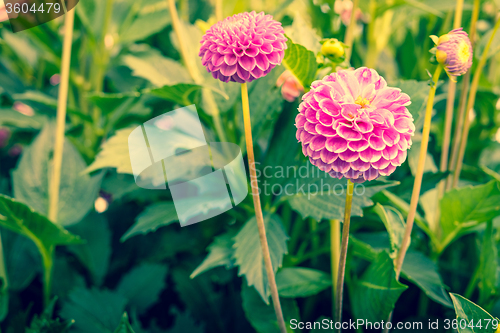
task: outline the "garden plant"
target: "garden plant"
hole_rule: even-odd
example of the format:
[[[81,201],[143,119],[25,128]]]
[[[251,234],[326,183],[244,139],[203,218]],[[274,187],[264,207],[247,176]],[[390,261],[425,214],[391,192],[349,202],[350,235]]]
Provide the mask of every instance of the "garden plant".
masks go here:
[[[500,332],[500,24],[500,0],[75,0],[53,1],[50,16],[48,0],[0,0],[0,333],[134,333],[439,332]],[[201,183],[207,177],[219,177],[225,196],[213,195],[218,183]],[[172,153],[157,159],[157,148]]]

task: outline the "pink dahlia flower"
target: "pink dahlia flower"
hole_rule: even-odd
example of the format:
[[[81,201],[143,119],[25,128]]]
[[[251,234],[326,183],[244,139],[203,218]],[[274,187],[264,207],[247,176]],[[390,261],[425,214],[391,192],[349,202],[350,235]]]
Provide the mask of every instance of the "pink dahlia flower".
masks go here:
[[[252,12],[234,15],[216,23],[206,32],[201,41],[201,47],[199,55],[202,59],[202,63],[212,75],[215,78],[225,82],[231,81],[240,83],[249,82],[264,76],[283,61],[284,51],[287,47],[283,29],[280,22],[273,20],[272,16],[259,13]]]
[[[444,35],[440,36],[437,42],[436,58],[438,62],[444,65],[447,73],[454,76],[460,76],[466,73],[472,64],[473,55],[473,51],[470,40],[467,33],[461,28],[457,28]]]
[[[411,137],[414,133],[413,117],[406,107],[410,103],[410,97],[399,89],[388,87],[386,81],[373,69],[363,67],[356,70],[341,70],[312,83],[310,91],[303,95],[303,101],[299,106],[299,113],[296,118],[297,138],[302,144],[303,153],[308,157],[311,163],[332,176],[340,179],[345,177],[358,182],[375,179],[381,175],[387,176],[393,173],[405,160],[412,143]]]

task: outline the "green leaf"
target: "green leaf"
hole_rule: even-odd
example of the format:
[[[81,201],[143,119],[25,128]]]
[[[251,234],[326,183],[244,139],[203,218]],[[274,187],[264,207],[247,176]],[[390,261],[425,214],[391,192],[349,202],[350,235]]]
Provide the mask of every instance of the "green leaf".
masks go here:
[[[167,85],[174,85],[178,83],[190,83],[192,81],[186,69],[177,62],[161,55],[160,52],[148,47],[144,46],[144,49],[134,55],[127,55],[122,58],[123,63],[132,70],[134,76],[140,77],[150,82],[153,86],[160,87]]]
[[[209,253],[202,263],[191,273],[190,278],[193,279],[200,274],[218,266],[226,266],[226,268],[231,268],[234,264],[234,258],[233,260],[234,250],[233,246],[234,242],[235,230],[234,228],[221,235],[216,237],[212,243],[208,247]]]
[[[303,87],[308,88],[312,82],[315,78],[318,65],[317,65],[315,53],[307,49],[302,45],[293,43],[289,37],[287,43],[287,48],[284,57],[283,64],[299,81]]]
[[[197,325],[194,319],[186,312],[181,313],[175,309],[171,312],[175,315],[175,322],[173,327],[165,333],[187,333],[185,332],[194,333],[205,333],[203,326]]]
[[[168,100],[172,101],[180,105],[186,106],[193,104],[200,104],[201,92],[202,87],[198,85],[192,84],[181,83],[174,85],[166,85],[160,88],[150,90],[149,93],[155,96]]]
[[[46,250],[58,245],[65,245],[78,244],[82,243],[80,238],[70,233],[59,225],[54,224],[45,217],[36,212],[24,204],[6,196],[0,194],[0,226],[1,226],[26,237],[32,240],[37,246],[39,250]]]
[[[497,320],[497,325],[499,320],[492,316],[486,311],[474,303],[459,295],[458,294],[450,293],[457,317],[458,327],[458,333],[490,333],[495,331],[492,321]],[[482,327],[475,327],[480,320],[482,324]],[[488,326],[485,324],[488,323]],[[467,326],[471,325],[471,327]]]
[[[138,216],[134,225],[121,237],[121,241],[123,242],[132,237],[139,234],[145,234],[156,231],[160,227],[169,225],[179,220],[173,202],[161,202],[149,206]]]
[[[483,185],[462,187],[446,192],[440,203],[442,234],[442,240],[446,242],[445,246],[452,240],[472,226],[488,221],[500,215],[500,194],[499,183],[495,181],[491,181]]]
[[[157,302],[160,293],[165,287],[165,282],[167,274],[167,268],[165,265],[153,264],[141,264],[140,266],[134,267],[131,271],[124,275],[117,286],[116,291],[128,299],[131,306],[137,309],[138,313],[143,313],[152,305]]]
[[[4,250],[4,256],[7,274],[8,278],[7,277],[8,288],[12,291],[19,291],[23,290],[32,282],[36,275],[41,272],[42,266],[40,255],[36,246],[31,240],[22,235],[6,230],[2,230],[2,243]]]
[[[11,126],[21,129],[32,130],[36,130],[42,128],[46,121],[46,116],[36,114],[32,116],[28,116],[21,113],[15,110],[2,108],[0,111],[0,125],[4,125]]]
[[[402,268],[402,274],[405,278],[414,283],[425,292],[427,296],[436,302],[448,307],[452,307],[452,304],[446,290],[438,271],[436,264],[431,260],[419,252],[411,252],[411,251],[406,254]]]
[[[61,317],[69,320],[73,319],[75,321],[74,328],[75,332],[80,333],[94,332],[105,333],[113,333],[120,323],[127,301],[125,297],[115,292],[105,290],[77,288],[69,295],[67,300],[62,304],[62,308],[60,313]]]
[[[498,251],[496,241],[496,237],[493,226],[493,222],[488,221],[486,225],[486,229],[483,236],[483,240],[481,246],[481,251],[479,265],[479,274],[481,283],[479,283],[480,299],[480,303],[482,304],[487,302],[494,298],[497,293],[497,285],[499,265],[498,262]]]
[[[294,210],[295,210],[304,218],[311,217],[319,221],[326,219],[343,219],[345,203],[346,183],[345,179],[339,180],[328,176],[310,180],[304,177],[304,181],[309,182],[305,184],[300,184],[301,179],[297,180],[297,191],[291,190],[290,193],[299,193],[289,197],[288,200]],[[371,181],[364,184],[355,184],[353,201],[352,206],[352,216],[363,216],[362,208],[374,205],[370,197],[386,188],[396,185],[397,183],[391,183],[379,181]],[[324,193],[320,192],[324,185]],[[321,180],[321,184],[318,186],[319,180]],[[327,184],[330,190],[327,192]],[[314,188],[314,191],[306,192]]]
[[[276,280],[280,296],[293,298],[298,297],[308,297],[316,294],[330,287],[332,283],[331,276],[328,274],[321,271],[307,268],[293,267],[284,268],[279,271],[276,276]]]
[[[49,186],[52,174],[51,170],[54,139],[54,129],[51,125],[47,125],[28,148],[24,152],[17,168],[13,173],[13,186],[15,198],[33,208],[41,214],[47,215],[49,200]],[[102,178],[102,174],[91,177],[85,174],[79,174],[85,169],[86,165],[79,153],[67,139],[64,144],[58,212],[58,222],[64,226],[72,225],[80,221],[93,207],[99,191]]]
[[[321,51],[321,45],[320,41],[321,39],[316,32],[309,23],[307,23],[299,12],[295,13],[292,25],[284,28],[286,34],[294,43],[299,44],[316,54]]]
[[[131,327],[127,313],[125,312],[122,317],[122,319],[119,325],[115,331],[113,332],[116,333],[135,333],[132,327]]]
[[[405,227],[405,223],[403,217],[399,211],[394,208],[390,206],[383,206],[378,203],[373,208],[374,212],[378,215],[384,224],[388,232],[390,238],[391,244],[391,248],[392,252],[399,250],[403,239]]]
[[[111,240],[112,234],[106,220],[102,215],[96,213],[92,213],[79,223],[71,227],[70,231],[84,239],[86,243],[82,245],[68,247],[68,250],[73,253],[90,272],[94,282],[97,285],[101,285],[107,272],[111,255]]]
[[[149,2],[147,1],[143,1],[133,2],[132,9],[138,9],[137,14],[130,24],[121,25],[119,43],[130,43],[142,40],[164,29],[171,21],[171,16],[165,6],[161,6],[161,0],[159,0],[147,5],[140,2]]]
[[[240,230],[234,239],[234,257],[239,268],[239,276],[245,275],[247,282],[249,286],[254,286],[266,304],[269,304],[269,297],[270,293],[262,252],[258,230],[256,218],[254,217],[247,221],[243,228]],[[278,215],[267,215],[264,217],[266,226],[266,232],[272,264],[274,272],[275,273],[282,264],[283,257],[287,252],[287,247],[286,242],[288,238]]]
[[[373,322],[386,320],[393,309],[395,304],[402,292],[409,288],[396,280],[393,261],[386,251],[382,251],[363,274],[360,280],[356,281],[350,290],[355,318]]]
[[[258,294],[253,288],[243,285],[242,288],[243,309],[247,318],[257,333],[272,333],[279,332],[279,328],[275,313],[272,305],[266,305]],[[295,300],[287,299],[282,299],[280,303],[281,303],[283,314],[285,318],[285,323],[289,322],[293,319],[300,321],[299,309],[298,308]],[[292,333],[294,332],[287,324],[287,332]]]
[[[69,331],[70,327],[74,324],[73,320],[62,321],[58,318],[52,320],[55,304],[58,298],[53,298],[47,307],[46,307],[41,315],[35,315],[31,323],[30,327],[26,329],[26,333],[65,333]]]

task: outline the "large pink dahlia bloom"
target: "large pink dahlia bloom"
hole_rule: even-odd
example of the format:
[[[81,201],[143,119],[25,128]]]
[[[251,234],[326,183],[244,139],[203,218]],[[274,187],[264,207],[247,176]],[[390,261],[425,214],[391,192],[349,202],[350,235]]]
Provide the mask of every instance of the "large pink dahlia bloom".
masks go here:
[[[262,12],[257,14],[253,11],[234,15],[216,23],[206,32],[201,41],[201,48],[199,54],[202,59],[202,63],[212,75],[215,78],[225,82],[231,81],[240,83],[249,82],[266,75],[277,65],[281,64],[284,56],[284,51],[287,47],[283,29],[280,22],[273,20],[272,15],[266,15]]]
[[[373,69],[363,67],[356,70],[341,70],[312,83],[310,91],[303,95],[303,101],[299,106],[299,113],[296,118],[297,138],[302,144],[303,153],[308,157],[311,163],[332,176],[340,179],[344,177],[360,182],[375,179],[381,175],[388,176],[406,160],[407,150],[411,147],[414,130],[413,117],[406,107],[411,103],[409,96],[397,88],[388,87],[386,81]]]

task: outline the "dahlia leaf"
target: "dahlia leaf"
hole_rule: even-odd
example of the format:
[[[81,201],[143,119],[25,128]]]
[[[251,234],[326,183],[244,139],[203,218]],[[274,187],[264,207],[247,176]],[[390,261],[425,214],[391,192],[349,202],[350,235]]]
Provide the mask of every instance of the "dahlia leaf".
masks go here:
[[[139,234],[145,234],[156,231],[159,227],[166,226],[178,221],[178,217],[173,202],[161,202],[149,206],[137,217],[134,225],[121,237],[121,241],[123,242],[132,237]]]
[[[14,196],[18,201],[26,204],[44,216],[48,213],[49,191],[55,131],[52,125],[48,123],[34,141],[24,152],[17,168],[13,173],[13,182]],[[86,168],[86,164],[78,151],[67,139],[64,146],[58,212],[58,222],[64,226],[72,225],[79,222],[93,208],[94,202],[98,195],[103,174],[92,176],[80,173]]]
[[[122,319],[119,325],[115,331],[113,332],[116,333],[135,333],[135,332],[130,324],[130,322],[127,313],[125,312],[122,317]]]
[[[491,315],[481,307],[467,299],[455,293],[450,293],[451,298],[454,306],[457,319],[457,329],[459,333],[489,333],[495,331],[497,326],[499,325],[499,320]]]
[[[386,320],[393,309],[395,304],[402,292],[409,288],[402,284],[396,279],[393,260],[389,255],[387,251],[381,251],[359,280],[357,280],[352,288],[352,297],[353,309],[355,318],[361,318],[371,322]]]
[[[244,284],[242,288],[241,294],[243,302],[243,309],[248,320],[257,333],[274,333],[279,331],[278,323],[271,304],[266,305],[259,296],[257,292]],[[283,299],[280,301],[282,308],[283,314],[285,318],[285,322],[289,322],[293,319],[299,322],[300,320],[300,313],[296,301],[291,299]],[[291,333],[295,332],[289,327],[287,327],[287,332]]]
[[[198,85],[181,83],[182,84],[170,85],[166,85],[160,88],[154,89],[149,91],[149,93],[155,96],[168,100],[172,101],[180,105],[187,106],[193,104],[198,104],[200,100],[201,96],[201,91],[202,87]]]
[[[488,221],[500,215],[500,192],[499,183],[493,180],[488,183],[483,185],[462,187],[446,192],[440,203],[442,232],[441,239],[444,243],[446,239],[445,247],[454,239],[480,223]]]
[[[289,298],[302,297],[308,297],[316,294],[330,287],[332,283],[331,276],[328,274],[321,271],[307,268],[295,267],[287,267],[280,270],[276,275],[276,280],[280,296]]]
[[[405,228],[405,223],[402,214],[394,208],[390,206],[383,206],[378,203],[374,207],[374,211],[380,218],[384,224],[386,228],[390,238],[391,244],[391,251],[398,251],[402,242]]]
[[[239,275],[245,275],[248,285],[254,287],[260,295],[266,304],[269,304],[269,298],[270,292],[262,252],[257,224],[255,217],[249,219],[234,239],[234,258],[239,268]],[[276,215],[265,215],[266,231],[273,268],[275,273],[282,264],[284,255],[287,254],[287,245],[286,243],[289,238],[285,231],[280,218]]]
[[[231,229],[231,230],[221,235],[216,237],[212,243],[208,247],[209,253],[201,264],[191,273],[190,278],[193,279],[202,273],[219,266],[224,266],[227,268],[233,267],[234,263],[233,254],[234,256],[234,250],[233,245],[234,243],[235,229]]]
[[[402,269],[402,274],[405,278],[418,286],[430,298],[436,302],[448,307],[452,307],[452,304],[440,275],[439,275],[437,267],[435,263],[420,252],[410,251],[406,254]]]
[[[316,61],[316,57],[314,53],[303,46],[299,44],[292,42],[290,38],[288,38],[287,45],[283,62],[284,66],[299,80],[303,87],[308,88],[312,82],[315,78],[318,65]]]

